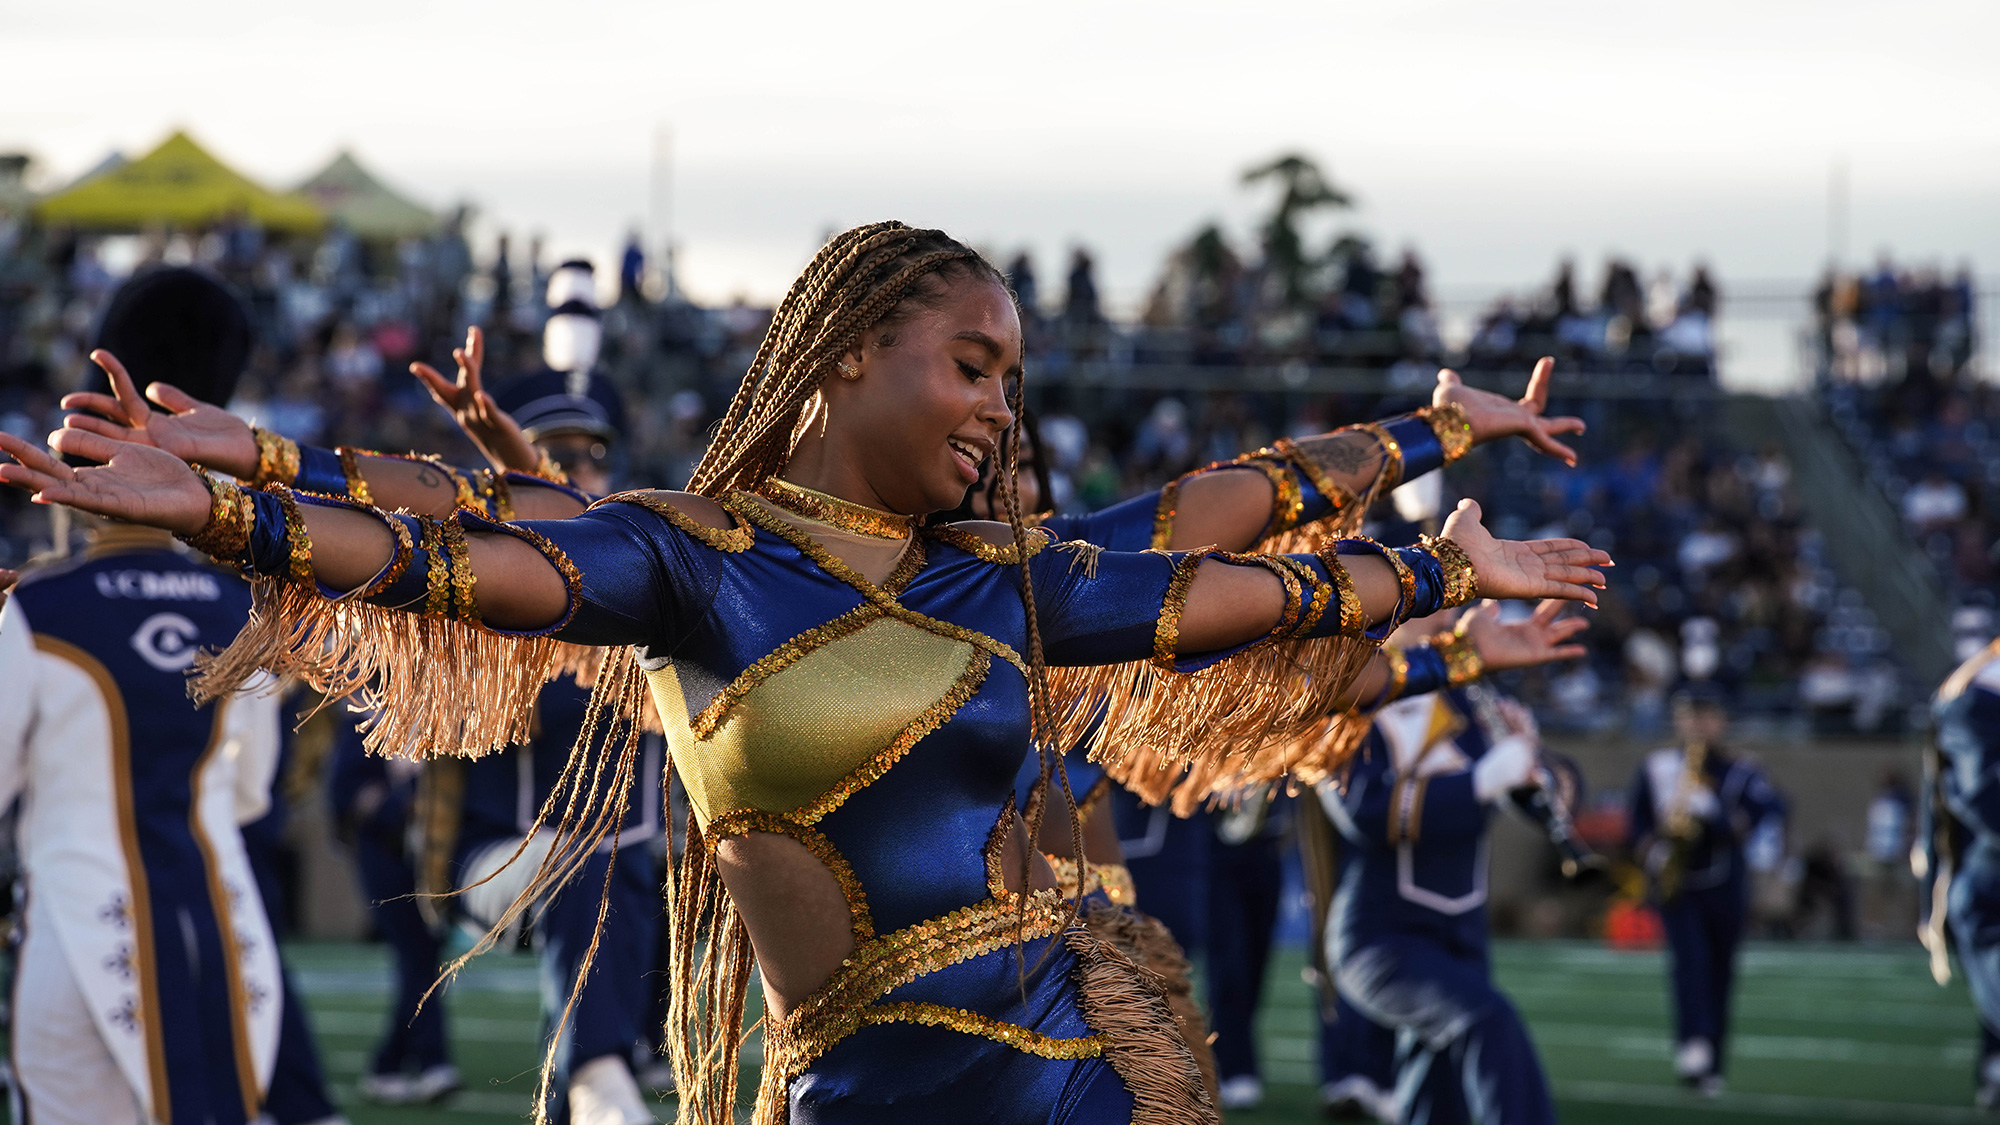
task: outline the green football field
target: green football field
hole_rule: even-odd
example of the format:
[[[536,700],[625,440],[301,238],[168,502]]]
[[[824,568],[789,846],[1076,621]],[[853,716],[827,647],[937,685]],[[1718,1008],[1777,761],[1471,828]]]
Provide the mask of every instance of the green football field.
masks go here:
[[[1962,981],[1942,990],[1931,983],[1921,954],[1913,949],[1761,944],[1746,951],[1740,977],[1728,1093],[1713,1099],[1696,1098],[1671,1082],[1664,973],[1660,954],[1615,953],[1587,943],[1510,942],[1497,947],[1496,972],[1529,1020],[1567,1123],[1668,1123],[1872,1122],[1901,1125],[1989,1120],[1969,1107],[1976,1028]],[[442,1108],[388,1110],[359,1102],[353,1084],[381,1027],[388,989],[386,956],[375,946],[299,945],[289,950],[341,1100],[355,1125],[470,1125],[518,1121],[526,1113],[537,1067],[537,978],[529,957],[491,954],[470,968],[446,999],[456,1060],[467,1075],[468,1088]],[[1318,1120],[1311,997],[1299,978],[1300,956],[1282,954],[1269,981],[1262,1030],[1268,1096],[1261,1110],[1230,1115],[1232,1125]]]

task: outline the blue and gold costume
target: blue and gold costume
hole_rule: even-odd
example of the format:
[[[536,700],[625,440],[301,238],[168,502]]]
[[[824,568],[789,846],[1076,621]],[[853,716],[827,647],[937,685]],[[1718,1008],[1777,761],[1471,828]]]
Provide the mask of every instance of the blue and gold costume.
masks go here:
[[[1008,797],[1030,736],[1025,613],[1016,563],[1032,574],[1042,648],[1051,667],[1104,672],[1097,694],[1070,694],[1060,715],[1106,714],[1106,725],[1178,754],[1205,745],[1218,716],[1283,731],[1279,706],[1319,719],[1394,623],[1465,599],[1471,570],[1449,542],[1392,551],[1368,541],[1330,541],[1316,554],[1118,553],[1032,531],[1024,558],[958,525],[931,528],[772,480],[759,492],[723,496],[731,527],[714,528],[687,515],[667,493],[622,493],[569,520],[492,524],[465,510],[444,521],[376,512],[397,540],[390,564],[362,589],[338,598],[315,583],[299,503],[344,504],[280,489],[248,494],[217,485],[202,547],[259,573],[265,614],[210,669],[215,683],[256,665],[295,671],[334,695],[369,687],[384,709],[370,736],[379,745],[475,754],[521,740],[540,681],[569,657],[564,646],[619,646],[597,677],[605,713],[635,716],[650,693],[696,821],[670,910],[677,962],[676,1057],[684,1106],[719,1108],[733,1100],[735,1050],[751,962],[746,933],[713,867],[719,842],[751,831],[789,836],[818,858],[846,895],[855,949],[836,972],[783,1019],[766,1020],[760,1122],[928,1121],[966,1112],[966,1090],[1007,1090],[990,1121],[1206,1121],[1215,1114],[1157,985],[1074,917],[1060,891],[1008,891],[1001,853],[1016,821]],[[1270,569],[1288,594],[1279,623],[1264,640],[1196,658],[1176,656],[1180,611],[1199,565],[1208,560]],[[569,612],[547,630],[508,634],[481,627],[465,531],[511,535],[534,545],[570,583]],[[1339,555],[1382,555],[1404,588],[1394,620],[1369,629]],[[1136,681],[1203,697],[1203,708],[1114,690]],[[1307,510],[1297,487],[1282,498],[1289,527]],[[1276,668],[1296,673],[1274,694]]]

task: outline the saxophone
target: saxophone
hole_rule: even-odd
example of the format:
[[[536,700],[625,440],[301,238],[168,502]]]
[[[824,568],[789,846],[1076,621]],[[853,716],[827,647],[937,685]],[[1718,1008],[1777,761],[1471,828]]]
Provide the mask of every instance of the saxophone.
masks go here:
[[[1671,902],[1680,893],[1688,862],[1704,831],[1702,822],[1692,814],[1693,796],[1701,785],[1710,748],[1707,742],[1695,742],[1684,751],[1683,766],[1661,830],[1670,849],[1654,880],[1661,902]]]

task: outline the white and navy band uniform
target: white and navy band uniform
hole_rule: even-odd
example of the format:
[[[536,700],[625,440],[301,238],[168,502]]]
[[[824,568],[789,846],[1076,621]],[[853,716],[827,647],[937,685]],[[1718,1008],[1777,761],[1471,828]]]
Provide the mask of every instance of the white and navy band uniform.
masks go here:
[[[1649,751],[1636,771],[1629,797],[1629,845],[1654,870],[1666,846],[1660,831],[1680,799],[1699,825],[1698,838],[1685,852],[1679,891],[1663,902],[1656,883],[1653,898],[1669,944],[1678,1064],[1687,1080],[1723,1075],[1735,963],[1746,920],[1749,890],[1746,845],[1754,834],[1779,832],[1786,811],[1782,797],[1753,763],[1733,758],[1717,746],[1708,750],[1699,781],[1680,796],[1686,751],[1676,746]]]
[[[1983,1092],[2000,1084],[2000,647],[1989,645],[1954,673],[1933,702],[1937,760],[1925,794],[1920,844],[1925,887],[1920,899],[1929,925],[1936,880],[1950,861],[1943,919],[1977,1011],[1981,1034],[1976,1080]]]
[[[1326,929],[1327,959],[1340,994],[1362,1015],[1397,1032],[1395,1097],[1404,1123],[1434,1125],[1466,1122],[1535,1125],[1556,1120],[1548,1084],[1522,1018],[1491,980],[1487,913],[1487,833],[1491,809],[1474,788],[1474,766],[1496,745],[1472,717],[1476,713],[1461,689],[1409,695],[1382,707],[1344,785],[1323,782],[1316,791],[1342,843],[1337,887]]]
[[[180,550],[164,533],[113,527],[81,556],[27,573],[0,614],[0,804],[21,798],[18,833],[27,897],[25,934],[16,969],[13,1051],[16,1122],[118,1124],[164,1121],[233,1125],[257,1118],[276,1055],[284,1000],[277,951],[238,826],[266,809],[281,722],[272,684],[198,708],[188,698],[187,673],[199,648],[227,645],[249,616],[250,594],[246,582]]]

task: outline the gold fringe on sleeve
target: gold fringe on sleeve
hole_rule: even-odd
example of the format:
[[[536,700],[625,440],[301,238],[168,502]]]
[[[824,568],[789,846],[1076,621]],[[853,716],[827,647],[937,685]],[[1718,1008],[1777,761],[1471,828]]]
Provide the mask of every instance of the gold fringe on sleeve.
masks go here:
[[[1090,757],[1104,765],[1107,774],[1151,804],[1170,804],[1180,816],[1248,786],[1287,780],[1308,784],[1338,774],[1366,737],[1371,717],[1349,711],[1341,695],[1376,651],[1376,641],[1345,635],[1259,645],[1194,673],[1175,672],[1157,660],[1099,667],[1050,669],[1065,745],[1087,744]],[[1324,519],[1271,534],[1252,549],[1269,554],[1317,554],[1338,539],[1357,536],[1366,512],[1391,484],[1385,472],[1361,495],[1340,504]],[[1302,459],[1281,445],[1277,449],[1307,471]]]
[[[350,697],[376,713],[362,726],[368,751],[390,757],[479,756],[528,739],[532,706],[543,685],[559,671],[588,660],[585,651],[551,637],[502,634],[442,613],[476,617],[470,570],[463,565],[464,538],[428,520],[424,545],[433,549],[429,613],[374,606],[363,599],[398,578],[411,562],[413,545],[402,521],[387,522],[396,542],[392,560],[374,580],[352,593],[330,598],[298,573],[310,574],[310,544],[302,537],[303,522],[293,519],[290,577],[253,577],[251,619],[226,649],[198,656],[189,692],[199,705],[231,693],[259,669],[300,679],[329,699]],[[558,548],[537,536],[530,540],[563,572],[574,603],[582,576]]]

